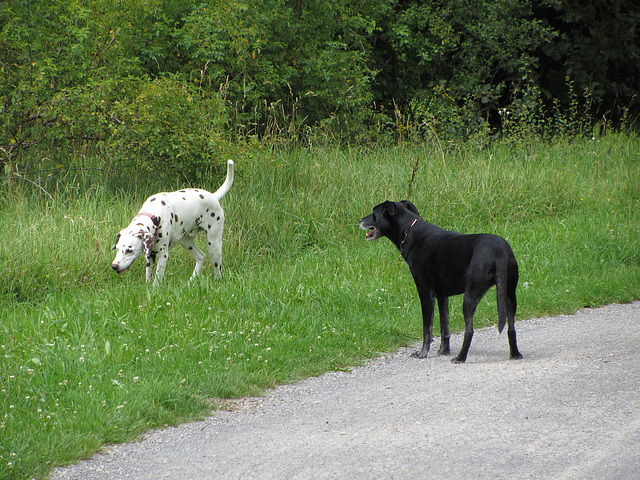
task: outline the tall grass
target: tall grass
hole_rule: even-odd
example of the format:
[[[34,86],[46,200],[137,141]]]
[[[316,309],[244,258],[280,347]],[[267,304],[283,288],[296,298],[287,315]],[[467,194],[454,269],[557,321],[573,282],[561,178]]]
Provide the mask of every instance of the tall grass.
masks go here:
[[[236,158],[236,184],[222,202],[227,215],[224,249],[224,277],[213,281],[209,262],[199,280],[186,284],[194,265],[188,252],[173,248],[164,283],[157,289],[144,284],[144,262],[139,261],[123,276],[110,271],[112,241],[150,193],[182,187],[152,178],[116,188],[102,181],[89,188],[46,188],[53,199],[25,183],[5,192],[0,208],[0,478],[44,478],[51,468],[94,453],[102,444],[130,440],[146,429],[200,417],[228,398],[258,394],[274,385],[354,365],[379,352],[416,341],[421,336],[420,308],[409,272],[390,241],[366,242],[356,222],[382,200],[410,198],[428,221],[463,232],[493,232],[508,238],[520,263],[519,319],[640,297],[640,140],[633,136],[610,136],[599,140],[540,144],[497,144],[489,149],[449,146],[444,157],[438,147],[421,145],[382,149],[256,150],[251,158]],[[475,315],[478,326],[496,323],[495,293],[484,299]],[[463,324],[459,297],[452,304],[452,326],[459,329]],[[223,179],[218,175],[203,180],[201,187],[215,190]]]

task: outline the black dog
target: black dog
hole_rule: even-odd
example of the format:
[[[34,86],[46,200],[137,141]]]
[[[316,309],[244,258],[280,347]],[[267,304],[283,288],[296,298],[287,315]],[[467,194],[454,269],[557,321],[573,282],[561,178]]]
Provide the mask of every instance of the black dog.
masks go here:
[[[450,354],[449,314],[448,297],[464,293],[463,308],[465,323],[465,332],[463,344],[458,356],[452,360],[456,363],[465,363],[473,335],[473,315],[480,300],[493,284],[497,287],[498,327],[500,334],[508,321],[508,334],[511,360],[523,358],[517,347],[514,319],[517,306],[516,291],[518,280],[518,265],[512,250],[504,238],[490,234],[473,234],[469,235],[444,230],[432,224],[422,220],[416,207],[407,200],[400,202],[385,202],[374,207],[372,214],[360,220],[360,227],[367,231],[366,240],[375,240],[383,236],[389,238],[399,250],[408,265],[415,282],[421,302],[423,317],[423,344],[421,350],[411,355],[420,358],[427,358],[433,336],[434,303],[437,298],[440,315],[441,329],[441,343],[438,354]]]

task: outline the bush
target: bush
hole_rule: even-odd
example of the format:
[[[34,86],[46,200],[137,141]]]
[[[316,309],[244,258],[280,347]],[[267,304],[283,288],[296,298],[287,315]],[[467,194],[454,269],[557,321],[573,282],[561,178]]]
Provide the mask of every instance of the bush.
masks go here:
[[[105,150],[114,159],[113,167],[175,175],[180,176],[188,180],[196,178],[231,155],[231,146],[226,137],[226,119],[223,101],[217,96],[205,97],[192,86],[171,75],[151,81],[132,82],[129,95],[114,103],[113,112],[109,119]]]

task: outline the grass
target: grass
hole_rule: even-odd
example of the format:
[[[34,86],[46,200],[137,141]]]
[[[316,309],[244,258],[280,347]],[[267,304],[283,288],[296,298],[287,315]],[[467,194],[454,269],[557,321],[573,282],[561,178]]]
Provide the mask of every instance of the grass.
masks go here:
[[[443,227],[466,232],[494,232],[510,240],[521,267],[518,320],[640,298],[640,139],[634,136],[610,136],[599,140],[519,145],[497,144],[486,150],[451,146],[445,156],[425,145],[372,150],[256,150],[252,158],[236,158],[237,182],[223,202],[227,216],[224,278],[213,281],[209,262],[199,280],[186,284],[194,265],[189,254],[178,247],[172,251],[165,281],[158,289],[144,284],[144,263],[139,261],[123,276],[110,272],[114,234],[127,223],[149,193],[183,186],[149,179],[139,184],[82,178],[50,189],[53,201],[26,183],[5,189],[0,212],[0,479],[45,478],[51,468],[92,454],[104,444],[135,439],[143,430],[205,416],[225,399],[260,393],[276,385],[358,364],[374,355],[417,341],[421,336],[420,308],[408,270],[389,241],[366,243],[356,221],[382,200],[407,198],[413,169],[418,164],[410,196],[425,218]],[[491,292],[479,305],[476,326],[496,323],[495,293]],[[461,298],[452,301],[452,328],[462,328]],[[215,190],[224,176],[219,173],[198,186]]]

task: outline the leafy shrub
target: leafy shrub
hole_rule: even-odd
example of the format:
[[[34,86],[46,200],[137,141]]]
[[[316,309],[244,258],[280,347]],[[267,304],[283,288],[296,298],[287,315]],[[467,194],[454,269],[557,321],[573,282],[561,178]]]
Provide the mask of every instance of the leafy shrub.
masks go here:
[[[151,81],[133,82],[128,96],[115,103],[108,127],[107,150],[115,160],[114,166],[132,169],[140,169],[159,173],[176,174],[188,179],[196,178],[231,154],[231,146],[225,137],[226,121],[224,106],[219,97],[205,97],[189,84],[172,75]]]

